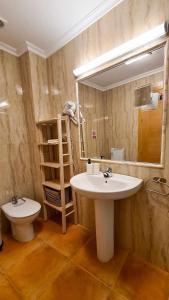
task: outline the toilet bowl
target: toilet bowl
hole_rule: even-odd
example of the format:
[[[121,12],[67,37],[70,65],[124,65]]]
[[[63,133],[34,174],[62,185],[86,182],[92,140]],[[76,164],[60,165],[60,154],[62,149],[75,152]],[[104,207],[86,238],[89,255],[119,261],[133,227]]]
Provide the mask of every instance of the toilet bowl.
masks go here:
[[[34,238],[34,234],[33,221],[36,219],[40,212],[41,206],[39,203],[33,200],[26,198],[22,198],[17,200],[17,203],[13,204],[12,201],[1,206],[2,210],[7,218],[11,223],[12,233],[14,239],[21,242],[26,242],[31,240]]]

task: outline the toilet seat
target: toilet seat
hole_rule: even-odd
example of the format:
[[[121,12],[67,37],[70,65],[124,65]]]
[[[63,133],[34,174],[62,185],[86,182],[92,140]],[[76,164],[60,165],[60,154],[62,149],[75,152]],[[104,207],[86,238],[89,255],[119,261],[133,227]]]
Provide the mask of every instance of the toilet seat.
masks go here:
[[[19,198],[17,204],[12,204],[12,202],[7,203],[3,205],[2,204],[2,209],[7,216],[14,218],[25,218],[35,214],[41,209],[41,204],[36,201],[32,200],[28,198],[23,198],[23,200]]]

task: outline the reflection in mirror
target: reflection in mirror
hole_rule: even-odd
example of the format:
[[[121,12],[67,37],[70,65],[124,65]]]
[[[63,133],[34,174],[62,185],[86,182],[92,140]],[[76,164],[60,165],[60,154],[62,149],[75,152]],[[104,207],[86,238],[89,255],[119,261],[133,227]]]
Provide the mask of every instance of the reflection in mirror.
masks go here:
[[[142,162],[160,164],[161,158],[162,124],[164,91],[163,93],[164,59],[164,46],[161,47],[134,58],[96,74],[86,79],[82,79],[78,84],[78,90],[80,107],[83,117],[80,128],[81,157],[89,157],[97,159],[101,158],[111,160]]]

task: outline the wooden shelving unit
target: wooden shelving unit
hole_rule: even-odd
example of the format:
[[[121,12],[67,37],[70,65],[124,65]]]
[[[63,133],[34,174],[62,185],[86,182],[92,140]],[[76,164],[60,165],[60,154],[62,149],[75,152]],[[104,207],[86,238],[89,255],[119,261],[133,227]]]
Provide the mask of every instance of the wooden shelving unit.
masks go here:
[[[75,194],[72,189],[70,194],[70,179],[73,175],[73,166],[71,145],[70,130],[69,118],[65,116],[58,115],[57,118],[46,120],[42,120],[37,123],[37,126],[39,134],[39,141],[38,145],[40,153],[41,163],[40,163],[42,178],[42,184],[44,191],[44,218],[47,219],[47,210],[46,205],[62,213],[62,232],[65,233],[66,231],[66,217],[74,213],[74,220],[77,224],[77,214],[76,199]],[[52,192],[58,192],[58,195],[60,195],[60,205],[56,203],[50,202],[46,196],[45,189],[48,188]],[[70,199],[66,199],[66,192],[71,195]]]

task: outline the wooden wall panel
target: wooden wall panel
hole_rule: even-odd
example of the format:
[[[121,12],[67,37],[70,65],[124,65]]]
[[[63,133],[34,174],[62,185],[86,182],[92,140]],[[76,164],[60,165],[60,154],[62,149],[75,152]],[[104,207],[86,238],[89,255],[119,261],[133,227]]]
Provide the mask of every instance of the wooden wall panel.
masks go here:
[[[73,69],[107,51],[159,24],[169,19],[169,4],[168,0],[155,0],[150,4],[150,0],[125,0],[97,22],[60,50],[47,59],[48,65],[49,87],[54,87],[59,90],[59,94],[54,96],[50,96],[52,110],[52,114],[59,112],[66,99],[76,99],[75,81],[73,75]],[[169,258],[168,254],[169,240],[168,232],[169,224],[168,211],[169,207],[168,200],[162,198],[155,200],[149,195],[142,190],[132,199],[124,200],[116,202],[116,220],[115,224],[116,242],[119,246],[127,247],[163,268],[169,270]],[[140,177],[146,180],[154,176],[166,176],[169,180],[169,155],[165,155],[165,166],[164,170],[142,167],[112,164],[112,168],[114,172]],[[80,222],[88,227],[92,227],[94,218],[93,209],[93,204],[91,200],[82,199],[79,203],[80,218]],[[74,151],[74,160],[77,173],[84,169],[85,164],[79,161],[79,151]],[[74,149],[78,150],[78,132],[76,126],[72,126],[72,136]],[[166,139],[166,153],[169,153],[169,141]],[[167,126],[167,136],[169,133],[169,126]],[[93,219],[87,217],[92,214]],[[108,167],[105,163],[102,168]]]
[[[53,55],[47,59],[47,74],[46,76],[46,64],[43,59],[31,54],[25,54],[20,59],[22,76],[25,94],[23,98],[26,106],[28,131],[25,126],[26,122],[22,107],[23,101],[19,102],[20,112],[17,104],[20,98],[16,97],[13,88],[17,82],[21,83],[21,78],[18,69],[18,59],[0,52],[0,79],[2,83],[0,92],[2,97],[7,97],[15,101],[15,105],[11,105],[11,116],[1,116],[1,149],[2,153],[1,158],[1,199],[6,199],[15,192],[21,195],[25,194],[33,198],[32,174],[36,186],[40,188],[39,164],[36,147],[35,121],[37,117],[47,115],[52,117],[61,112],[65,101],[70,100],[76,100],[76,89],[73,69],[86,62],[159,24],[169,19],[169,0],[154,0],[150,4],[150,0],[125,0],[106,15]],[[116,245],[131,249],[164,269],[169,270],[169,258],[168,254],[169,242],[168,230],[169,226],[169,220],[168,216],[169,204],[167,199],[159,197],[155,199],[143,190],[134,197],[126,200],[118,201],[115,206],[115,227]],[[169,181],[169,139],[166,140],[165,168],[161,169],[113,164],[112,168],[114,172],[140,177],[146,181],[154,176],[165,176]],[[93,202],[89,199],[80,198],[78,207],[81,224],[90,228],[94,228],[94,217]],[[73,146],[75,173],[85,170],[85,164],[79,160],[78,131],[76,126],[72,124],[71,129]],[[39,86],[47,85],[47,75],[48,77],[50,96],[45,96]],[[26,144],[32,134],[31,155]],[[169,137],[169,126],[167,122],[166,136]],[[40,191],[37,187],[36,193],[40,198]],[[106,168],[108,164],[103,164],[102,169]],[[32,83],[31,75],[36,80]],[[13,144],[14,139],[18,142]],[[51,93],[54,89],[56,93]]]
[[[83,84],[79,84],[79,97],[80,101],[81,111],[85,120],[84,127],[85,133],[86,155],[88,157],[96,157],[100,158],[102,156],[100,155],[105,156],[105,141],[104,137],[105,127],[105,109],[104,101],[103,96],[104,98],[104,93],[94,88],[87,86]],[[96,138],[93,138],[93,130],[96,134]]]
[[[23,97],[16,94],[16,86],[22,86],[20,71],[19,59],[14,56],[0,50],[0,101],[4,100],[8,101],[9,105],[8,109],[4,110],[0,109],[0,204],[7,202],[15,195],[18,197],[28,196],[26,197],[34,198],[34,190],[31,166],[31,161],[29,147],[29,140],[25,114]]]
[[[104,92],[80,83],[79,84],[79,99],[81,107],[81,110],[86,121],[84,127],[85,127],[86,149],[87,152],[86,157],[100,157],[101,154],[107,159],[111,160],[111,148],[125,148],[125,160],[132,161],[138,161],[138,108],[135,107],[135,89],[149,84],[152,85],[159,82],[164,81],[164,74],[161,72],[156,74],[142,78],[109,90]],[[92,130],[96,130],[97,137],[96,139],[92,139]],[[150,158],[149,162],[153,162]],[[159,127],[162,128],[162,123]],[[158,163],[160,163],[159,159]]]
[[[22,81],[24,92],[23,96],[26,115],[26,121],[28,130],[30,146],[30,152],[32,172],[34,186],[35,196],[35,200],[42,202],[43,198],[43,192],[41,183],[40,160],[38,147],[37,145],[38,141],[38,137],[36,125],[36,122],[41,119],[45,119],[50,117],[51,113],[51,108],[49,100],[49,95],[47,73],[47,69],[46,60],[32,53],[26,53],[23,54],[20,58]]]
[[[138,108],[135,108],[135,89],[149,84],[154,84],[164,80],[162,72],[156,74],[139,79],[107,91],[106,94],[106,106],[105,111],[108,118],[105,123],[106,144],[108,148],[109,158],[110,160],[110,150],[112,147],[123,148],[125,149],[125,160],[133,161],[137,161],[138,155]]]
[[[159,101],[157,109],[148,110],[148,111],[139,110],[138,123],[138,161],[141,161],[155,163],[160,163],[161,157],[161,149],[162,133],[162,129],[163,107],[163,102]]]
[[[35,55],[28,57],[21,57],[21,66],[24,89],[27,91],[24,97],[24,101],[27,101],[27,124],[29,124],[28,131],[22,134],[26,123],[23,112],[18,114],[17,99],[15,107],[11,115],[11,122],[7,116],[1,116],[1,150],[4,155],[1,156],[1,190],[1,199],[7,199],[8,195],[12,195],[14,191],[22,195],[21,191],[33,198],[32,172],[34,172],[34,177],[33,181],[37,179],[37,187],[39,180],[39,167],[38,158],[36,159],[36,149],[34,145],[31,155],[27,152],[28,147],[24,147],[26,140],[21,146],[18,142],[14,152],[13,144],[10,141],[14,140],[14,136],[18,140],[15,134],[9,134],[12,125],[16,119],[15,126],[22,115],[24,122],[19,120],[19,125],[13,127],[14,131],[18,134],[20,141],[28,135],[34,132],[35,127],[35,117],[47,114],[52,117],[61,112],[65,101],[69,99],[76,100],[76,93],[75,80],[73,74],[73,69],[84,63],[132,38],[161,23],[165,20],[169,20],[169,4],[168,0],[154,0],[153,3],[148,0],[125,0],[97,22],[86,30],[60,50],[47,59],[47,69],[50,95],[46,96],[42,93],[43,89],[39,89],[42,83],[47,84],[45,75],[46,67],[43,59]],[[168,227],[169,229],[169,220],[168,216],[169,204],[168,199],[160,197],[155,198],[147,194],[144,189],[134,197],[126,200],[117,201],[115,209],[115,226],[116,244],[122,247],[129,248],[150,261],[169,271],[169,258],[168,254],[169,242]],[[7,95],[11,89],[10,98],[15,99],[14,91],[13,87],[16,83],[16,78],[20,78],[18,67],[18,59],[14,58],[7,54],[0,52],[1,64],[0,79],[2,83],[1,96]],[[165,176],[169,181],[169,141],[166,137],[165,169],[161,169],[113,164],[111,166],[114,172],[140,177],[146,181],[154,176]],[[80,198],[78,207],[81,225],[82,224],[90,228],[94,227],[94,217],[93,202],[89,199]],[[74,163],[76,173],[84,170],[85,164],[79,160],[78,135],[78,131],[76,126],[72,124],[71,129],[73,145]],[[37,62],[39,61],[43,70],[43,76],[37,69]],[[31,79],[36,73],[36,87],[31,83]],[[18,171],[21,166],[20,174],[23,174],[24,178],[18,177]],[[169,125],[167,124],[166,136],[169,137]],[[36,135],[32,135],[34,143],[36,140]],[[102,169],[106,168],[108,164],[103,164]],[[9,77],[4,78],[5,71]],[[29,169],[34,165],[34,171]],[[53,90],[58,93],[50,93]],[[22,168],[24,165],[24,175]],[[32,104],[28,105],[29,100]],[[10,66],[10,60],[12,68]]]

